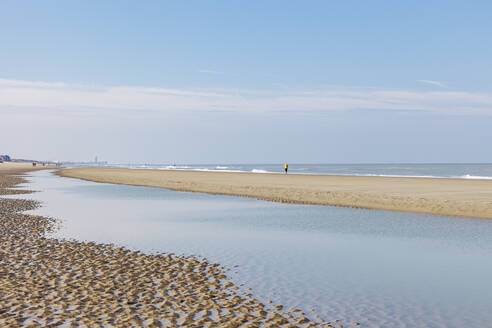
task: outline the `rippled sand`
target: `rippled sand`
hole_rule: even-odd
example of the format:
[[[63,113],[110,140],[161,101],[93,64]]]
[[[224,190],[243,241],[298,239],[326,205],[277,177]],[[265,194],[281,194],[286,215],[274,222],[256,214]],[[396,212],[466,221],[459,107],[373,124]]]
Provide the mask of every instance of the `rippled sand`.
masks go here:
[[[217,194],[245,196],[266,200],[290,203],[329,205],[376,209],[492,219],[492,180],[478,180],[431,178],[378,177],[356,176],[298,175],[187,171],[165,170],[148,170],[105,168],[76,168],[60,170],[58,174],[62,176],[84,179],[91,181],[167,188],[172,190],[203,192]]]
[[[46,235],[57,228],[57,219],[22,214],[21,211],[36,208],[40,204],[31,200],[0,198],[0,325],[8,327],[64,326],[69,327],[169,327],[338,327],[337,323],[310,321],[300,310],[294,309],[285,310],[281,305],[263,304],[252,295],[243,293],[227,279],[226,269],[205,259],[167,254],[147,254],[112,245],[50,238]],[[24,193],[28,191],[10,188],[25,181],[20,175],[22,170],[0,170],[0,194]]]

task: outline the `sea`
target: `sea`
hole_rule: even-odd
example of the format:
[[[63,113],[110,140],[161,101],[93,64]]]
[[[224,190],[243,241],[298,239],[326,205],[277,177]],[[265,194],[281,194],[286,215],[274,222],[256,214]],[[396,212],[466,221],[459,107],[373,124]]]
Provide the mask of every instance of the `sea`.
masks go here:
[[[289,168],[288,173],[293,174],[312,174],[335,175],[376,176],[426,177],[445,178],[476,179],[492,179],[492,163],[453,163],[425,164],[427,163],[411,164],[400,163],[394,164],[303,164],[289,163]],[[270,173],[284,173],[284,163],[272,164],[178,164],[174,163],[170,164],[134,164],[130,163],[124,164],[118,163],[98,165],[96,162],[91,164],[95,166],[99,166],[140,169],[181,170],[235,172]]]

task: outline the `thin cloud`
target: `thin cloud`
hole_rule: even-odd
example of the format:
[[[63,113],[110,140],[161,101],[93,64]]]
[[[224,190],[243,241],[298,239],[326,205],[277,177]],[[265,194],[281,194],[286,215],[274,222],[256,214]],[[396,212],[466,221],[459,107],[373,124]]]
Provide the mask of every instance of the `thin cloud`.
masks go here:
[[[306,113],[347,110],[365,110],[372,111],[376,109],[388,111],[424,111],[443,114],[492,115],[492,93],[448,91],[418,91],[375,88],[343,88],[334,86],[308,90],[283,89],[259,90],[225,88],[219,89],[166,88],[154,87],[126,86],[94,87],[64,83],[37,82],[29,81],[0,79],[0,113],[8,108],[49,108],[64,111],[84,111],[94,114],[104,112],[119,115],[124,111],[147,111],[167,113],[204,112],[215,110],[234,112],[262,113],[289,112]]]
[[[59,82],[53,82],[33,81],[19,80],[5,79],[1,79],[0,77],[0,88],[3,87],[25,87],[46,88],[63,88],[67,86],[65,83]]]
[[[200,73],[211,74],[216,75],[220,75],[224,74],[223,72],[211,70],[199,70]]]
[[[436,86],[443,88],[447,88],[447,85],[439,81],[429,80],[417,80],[417,82],[431,85]]]

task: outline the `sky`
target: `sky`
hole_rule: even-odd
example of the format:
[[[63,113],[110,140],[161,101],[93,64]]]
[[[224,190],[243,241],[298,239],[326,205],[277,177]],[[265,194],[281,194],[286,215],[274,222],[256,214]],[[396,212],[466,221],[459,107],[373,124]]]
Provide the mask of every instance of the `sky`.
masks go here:
[[[96,157],[114,163],[360,163],[492,162],[492,9],[491,1],[159,1],[6,1],[0,2],[0,152],[16,158],[71,161],[88,161]]]

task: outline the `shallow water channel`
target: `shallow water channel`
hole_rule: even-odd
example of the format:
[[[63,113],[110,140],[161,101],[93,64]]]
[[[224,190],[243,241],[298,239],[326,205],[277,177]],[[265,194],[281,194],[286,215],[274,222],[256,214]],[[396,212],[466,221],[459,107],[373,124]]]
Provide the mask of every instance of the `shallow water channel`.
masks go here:
[[[31,172],[29,187],[40,192],[26,196],[43,202],[44,207],[32,212],[61,219],[64,226],[55,236],[66,238],[111,243],[149,252],[167,252],[199,255],[232,269],[229,273],[233,281],[253,289],[253,294],[259,299],[302,309],[315,320],[319,316],[329,320],[340,319],[342,323],[360,322],[363,327],[478,327],[491,326],[492,319],[492,220],[484,220],[322,206],[280,204],[246,198],[171,191],[157,188],[104,184],[54,176],[48,171]]]

